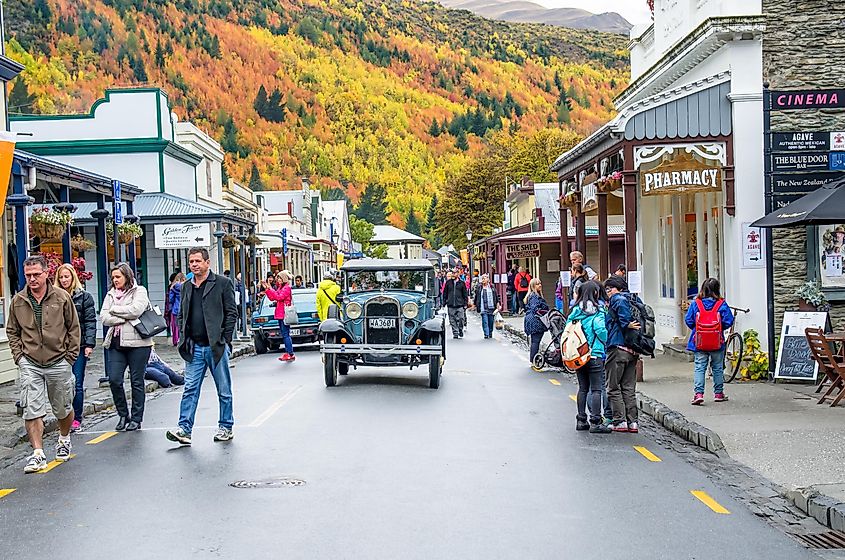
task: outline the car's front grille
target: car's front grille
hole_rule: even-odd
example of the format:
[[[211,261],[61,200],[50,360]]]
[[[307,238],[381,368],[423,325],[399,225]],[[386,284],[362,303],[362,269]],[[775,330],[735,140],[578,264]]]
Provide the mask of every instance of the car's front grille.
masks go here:
[[[364,311],[365,325],[364,324],[365,342],[371,344],[399,344],[401,324],[399,318],[399,302],[392,298],[380,297],[373,299],[366,303]]]

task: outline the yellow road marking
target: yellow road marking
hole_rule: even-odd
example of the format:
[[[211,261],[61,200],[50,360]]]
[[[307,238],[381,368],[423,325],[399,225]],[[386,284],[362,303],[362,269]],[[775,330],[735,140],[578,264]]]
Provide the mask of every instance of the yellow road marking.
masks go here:
[[[691,494],[699,500],[706,505],[713,511],[720,514],[730,514],[730,511],[725,508],[706,493],[706,492],[698,490],[691,490]]]
[[[301,385],[287,393],[256,418],[249,426],[254,428],[259,427],[265,422],[298,392],[302,389]]]
[[[573,394],[570,394],[569,397],[573,402],[577,402],[577,396]]]
[[[56,460],[52,460],[54,461],[49,462],[46,469],[38,472],[37,474],[45,474],[49,472],[55,468],[63,464],[64,462]],[[77,455],[71,454],[68,459],[74,458]]]
[[[555,379],[549,379],[549,382],[553,384],[554,385],[559,386],[561,385],[559,381]]]
[[[109,431],[111,432],[106,432],[99,436],[86,442],[86,445],[95,445],[112,437],[119,433],[115,431]]]
[[[646,448],[641,446],[634,446],[634,449],[637,451],[647,459],[652,462],[661,462],[662,460]]]
[[[0,498],[2,498],[16,491],[16,489],[12,488],[8,489],[0,489]]]

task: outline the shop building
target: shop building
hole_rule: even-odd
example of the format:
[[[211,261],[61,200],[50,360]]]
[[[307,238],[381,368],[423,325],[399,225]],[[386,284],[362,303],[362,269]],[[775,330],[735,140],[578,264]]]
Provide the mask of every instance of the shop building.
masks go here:
[[[370,245],[379,245],[383,244],[387,246],[387,250],[388,258],[395,259],[419,259],[423,258],[423,247],[424,239],[419,236],[400,229],[390,225],[376,225],[374,228],[374,234]]]
[[[574,213],[580,238],[587,223],[582,219],[585,201],[596,196],[598,209],[599,238],[606,238],[612,197],[620,190],[625,234],[625,265],[641,273],[643,299],[653,306],[656,314],[658,343],[681,342],[689,333],[682,319],[703,280],[711,276],[721,280],[724,296],[735,306],[751,309],[740,328],[766,331],[765,270],[760,263],[743,260],[743,248],[749,225],[763,212],[762,119],[762,36],[765,26],[758,1],[719,2],[714,0],[690,3],[665,0],[656,2],[654,24],[631,30],[632,83],[616,100],[618,116],[555,161],[565,209]],[[610,250],[603,250],[598,263],[605,270],[611,269]]]

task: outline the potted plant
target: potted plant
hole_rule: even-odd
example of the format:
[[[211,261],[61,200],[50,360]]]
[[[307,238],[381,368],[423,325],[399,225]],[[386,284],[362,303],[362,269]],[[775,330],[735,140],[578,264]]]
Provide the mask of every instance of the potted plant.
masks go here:
[[[617,170],[610,174],[608,178],[609,190],[614,190],[622,187],[622,178],[623,176],[621,171]]]
[[[127,223],[125,222],[117,225],[118,239],[120,243],[125,244],[132,242],[135,238],[143,236],[143,230],[140,224],[136,223]],[[106,232],[110,243],[113,243],[114,227],[113,222],[107,222],[106,227]]]
[[[801,311],[826,311],[830,308],[826,298],[817,281],[814,280],[805,282],[798,287],[794,294],[798,299],[798,309]]]
[[[255,234],[252,234],[248,235],[245,241],[246,246],[247,245],[261,245],[262,243],[261,239]]]
[[[30,217],[30,232],[33,237],[38,237],[43,240],[50,240],[60,238],[66,230],[68,226],[73,223],[73,218],[71,214],[64,210],[57,210],[53,208],[42,207],[40,208],[34,208]]]
[[[223,248],[232,248],[240,244],[240,240],[233,234],[229,233],[223,236],[222,238]]]

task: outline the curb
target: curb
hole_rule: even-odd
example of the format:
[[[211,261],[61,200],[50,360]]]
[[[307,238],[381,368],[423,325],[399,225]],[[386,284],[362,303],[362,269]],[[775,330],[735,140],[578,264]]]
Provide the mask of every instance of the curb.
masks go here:
[[[90,400],[85,402],[83,406],[83,415],[88,416],[113,408],[114,404],[113,398],[107,393],[104,398]],[[18,445],[28,441],[25,426],[20,426],[3,440],[0,440],[0,446],[8,448],[13,448]],[[58,429],[58,421],[52,414],[48,414],[44,419],[44,435],[54,432]],[[229,358],[233,360],[254,353],[254,347],[251,345],[246,345],[235,350]],[[145,392],[149,394],[157,391],[160,387],[157,382],[149,380],[145,380]],[[127,401],[131,399],[131,387],[126,389],[126,395]]]

